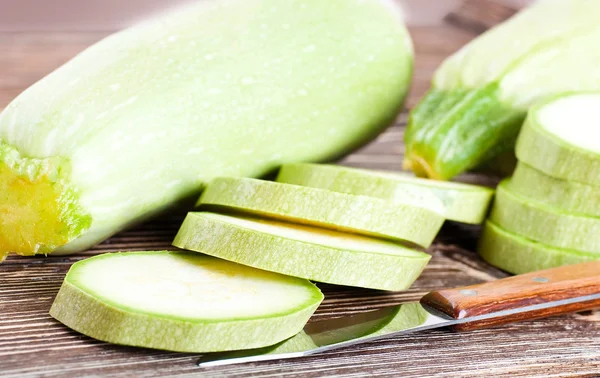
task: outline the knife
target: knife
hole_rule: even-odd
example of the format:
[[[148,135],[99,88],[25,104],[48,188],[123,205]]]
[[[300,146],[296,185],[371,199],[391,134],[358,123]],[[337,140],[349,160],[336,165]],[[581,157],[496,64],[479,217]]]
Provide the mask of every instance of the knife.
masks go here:
[[[308,323],[300,333],[285,341],[270,347],[257,349],[202,355],[197,366],[208,367],[260,361],[287,359],[308,356],[349,346],[409,333],[449,326],[456,331],[464,331],[575,312],[600,308],[600,260],[520,275],[475,285],[452,289],[445,289],[428,293],[418,302],[407,303],[349,316]]]

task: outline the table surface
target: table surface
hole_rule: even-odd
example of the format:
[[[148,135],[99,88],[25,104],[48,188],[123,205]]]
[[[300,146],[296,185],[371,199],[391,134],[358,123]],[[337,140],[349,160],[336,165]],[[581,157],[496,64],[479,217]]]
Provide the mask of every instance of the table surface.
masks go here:
[[[49,309],[70,264],[91,255],[110,251],[171,249],[170,244],[182,219],[182,215],[171,215],[150,222],[120,234],[87,252],[68,257],[26,258],[11,256],[0,268],[0,376],[10,377],[129,376],[205,375],[210,376],[345,376],[447,376],[451,377],[510,376],[600,376],[600,311],[589,312],[458,334],[442,329],[373,342],[321,355],[294,360],[265,362],[201,370],[195,364],[199,355],[167,352],[111,345],[91,339],[68,329],[47,315]],[[360,312],[418,299],[429,290],[472,284],[504,277],[506,274],[482,262],[473,251],[479,228],[447,224],[429,251],[434,257],[417,282],[407,291],[394,293],[320,285],[327,297],[314,316],[313,320]],[[110,32],[45,33],[0,33],[0,109],[21,91],[84,48]],[[410,28],[416,47],[416,69],[412,92],[407,104],[410,109],[427,89],[431,75],[442,59],[455,51],[482,31],[511,14],[512,10],[486,0],[490,8],[482,7],[482,0],[448,15],[445,25]],[[402,114],[396,123],[371,144],[342,160],[340,164],[377,169],[400,170],[403,151],[402,137],[406,114]],[[491,184],[493,180],[477,176],[464,176],[465,180]]]

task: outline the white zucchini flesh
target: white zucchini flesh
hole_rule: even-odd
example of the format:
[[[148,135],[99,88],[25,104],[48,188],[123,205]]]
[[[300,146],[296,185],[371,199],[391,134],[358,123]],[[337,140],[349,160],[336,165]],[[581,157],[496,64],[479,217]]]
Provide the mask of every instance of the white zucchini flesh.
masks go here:
[[[332,284],[387,290],[401,290],[409,288],[424,269],[431,257],[427,254],[392,242],[327,229],[265,219],[201,212],[188,214],[173,243],[177,247],[207,254],[257,268]]]
[[[536,105],[530,112],[518,138],[516,152],[518,159],[552,177],[600,187],[600,92],[594,92],[571,94],[560,96]]]
[[[264,347],[280,342],[300,332],[323,298],[320,290],[309,281],[260,270],[195,253],[161,251],[104,254],[75,263],[68,273],[50,312],[52,316],[71,328],[93,338],[119,344],[186,352],[210,352]]]
[[[539,108],[537,115],[537,119],[541,127],[553,136],[569,144],[586,150],[595,153],[600,154],[600,93],[598,94],[581,94],[564,97],[556,100],[546,106]]]

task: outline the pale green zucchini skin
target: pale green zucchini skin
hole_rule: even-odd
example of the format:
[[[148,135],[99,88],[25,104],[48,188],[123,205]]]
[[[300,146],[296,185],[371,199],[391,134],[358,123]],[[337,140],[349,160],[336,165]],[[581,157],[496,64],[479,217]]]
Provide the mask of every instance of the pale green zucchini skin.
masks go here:
[[[198,205],[205,209],[223,209],[291,222],[310,225],[411,243],[428,248],[442,226],[444,219],[440,214],[429,209],[405,204],[393,204],[378,198],[340,193],[328,190],[248,178],[234,178],[220,177],[210,183],[198,201]]]
[[[583,214],[596,217],[600,217],[600,187],[585,184],[552,177],[527,165],[526,163],[520,162],[510,180],[507,184],[507,189],[516,194],[537,200],[546,204],[568,212]]]
[[[539,118],[539,113],[565,99],[590,98],[596,98],[595,103],[591,106],[600,106],[600,93],[576,93],[556,97],[539,104],[531,109],[517,141],[516,150],[517,158],[521,161],[542,172],[549,176],[564,180],[600,187],[600,153],[588,150],[564,140],[547,130]],[[589,138],[598,138],[597,134],[592,134]],[[573,118],[578,114],[572,114]],[[564,127],[570,127],[566,123]],[[578,122],[574,120],[570,122]]]
[[[216,176],[261,176],[288,162],[333,160],[370,140],[391,123],[402,106],[410,83],[413,61],[412,44],[399,11],[389,0],[348,1],[344,0],[204,0],[103,39],[19,95],[0,115],[0,165],[5,163],[1,151],[11,149],[18,165],[30,174],[27,180],[37,180],[25,159],[34,157],[40,164],[59,159],[65,167],[55,180],[77,196],[76,204],[64,205],[65,218],[71,228],[65,232],[67,245],[43,245],[43,241],[32,241],[46,253],[70,253],[88,248],[128,226],[148,218],[200,193],[206,183]],[[36,253],[25,249],[16,253]]]
[[[600,56],[594,49],[600,42],[600,2],[593,0],[546,0],[538,1],[509,20],[480,36],[446,60],[437,71],[429,91],[410,115],[405,136],[406,154],[404,167],[413,169],[417,175],[446,180],[468,170],[479,167],[495,157],[513,148],[528,108],[537,102],[565,92],[600,90]]]
[[[295,335],[301,330],[323,299],[323,295],[318,288],[306,280],[267,273],[301,287],[311,293],[305,302],[298,308],[290,309],[289,313],[270,314],[270,316],[258,317],[240,316],[225,320],[221,319],[180,317],[137,310],[128,303],[116,303],[109,298],[98,295],[88,288],[80,284],[75,277],[79,268],[103,259],[114,259],[135,255],[166,255],[173,259],[188,259],[195,262],[217,260],[212,257],[180,252],[153,251],[143,252],[115,253],[100,255],[75,263],[68,273],[50,310],[50,315],[72,329],[96,339],[117,344],[183,352],[203,353],[264,347],[278,343]],[[219,266],[229,265],[234,268],[239,265],[222,261]],[[252,268],[241,267],[247,271]]]
[[[188,214],[173,243],[178,248],[202,253],[260,269],[331,284],[395,291],[408,289],[420,275],[431,258],[428,254],[399,245],[392,245],[392,243],[374,239],[372,243],[376,246],[374,250],[361,249],[357,244],[346,247],[323,243],[307,237],[301,240],[282,234],[256,230],[228,221],[229,216],[201,212]],[[382,251],[380,246],[384,244],[390,244]],[[336,239],[345,237],[337,233]],[[313,232],[320,232],[315,227]]]
[[[299,163],[301,164],[286,164],[280,170],[276,181],[286,183],[330,190],[338,192],[356,195],[364,195],[382,199],[394,203],[407,204],[427,208],[437,212],[449,220],[473,224],[479,224],[483,222],[487,214],[494,191],[489,188],[455,182],[443,182],[417,178],[407,174],[388,172],[381,172],[329,165]]]
[[[569,249],[558,248],[539,242],[534,241],[506,230],[491,221],[487,221],[478,244],[478,252],[483,259],[492,265],[513,274],[520,274],[562,266],[576,264],[600,259],[600,255],[581,252]]]
[[[508,231],[551,246],[575,250],[600,255],[600,218],[573,213],[569,213],[553,207],[537,200],[515,194],[508,189],[508,184],[506,180],[497,187],[495,201],[489,219],[494,223]]]

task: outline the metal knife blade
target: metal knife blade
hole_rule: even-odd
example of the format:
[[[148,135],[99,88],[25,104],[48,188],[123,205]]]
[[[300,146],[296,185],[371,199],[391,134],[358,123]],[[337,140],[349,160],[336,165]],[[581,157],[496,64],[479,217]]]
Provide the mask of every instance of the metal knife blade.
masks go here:
[[[483,315],[468,317],[461,319],[453,319],[430,308],[425,307],[418,302],[412,302],[369,312],[309,323],[299,334],[274,346],[264,348],[231,352],[206,354],[202,356],[198,362],[199,367],[209,367],[251,362],[294,358],[312,355],[353,345],[420,331],[507,316],[578,303],[600,300],[600,293],[593,294],[531,305],[513,309],[488,313]]]

